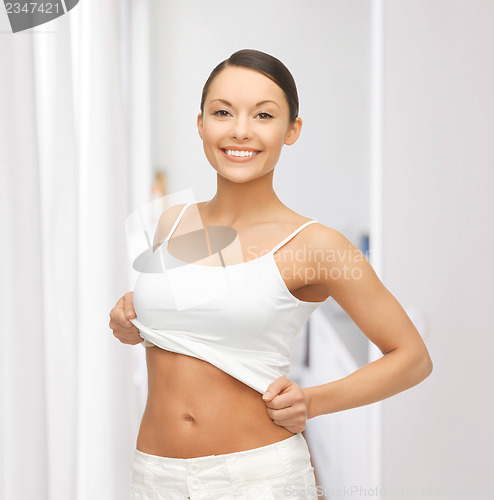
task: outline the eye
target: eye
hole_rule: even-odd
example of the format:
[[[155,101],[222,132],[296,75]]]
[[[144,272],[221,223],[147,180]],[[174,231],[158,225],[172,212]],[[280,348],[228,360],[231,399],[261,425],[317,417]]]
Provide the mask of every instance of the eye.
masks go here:
[[[262,120],[263,119],[273,118],[273,116],[268,113],[262,112],[257,115],[258,116],[260,116]]]
[[[213,115],[215,115],[223,117],[227,115],[228,114],[230,114],[225,110],[218,110],[213,113]],[[223,114],[224,113],[226,114]]]

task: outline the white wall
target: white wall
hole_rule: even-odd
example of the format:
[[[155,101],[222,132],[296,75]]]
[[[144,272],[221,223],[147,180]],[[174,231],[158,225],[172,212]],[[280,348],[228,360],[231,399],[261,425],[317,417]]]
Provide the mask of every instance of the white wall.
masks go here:
[[[384,203],[383,280],[403,305],[413,305],[424,313],[427,325],[424,335],[434,363],[434,371],[423,384],[383,402],[383,490],[411,488],[417,492],[415,498],[442,499],[446,498],[479,499],[492,498],[494,433],[493,426],[494,334],[494,266],[493,262],[494,234],[494,62],[494,2],[475,0],[404,0],[385,2],[384,23]],[[385,493],[384,498],[409,498],[413,493]]]
[[[295,145],[285,147],[275,171],[274,187],[281,200],[293,210],[340,230],[358,245],[360,232],[368,229],[368,143],[370,6],[367,2],[352,0],[305,2],[290,0],[283,2],[265,2],[254,0],[245,4],[217,0],[184,2],[153,0],[151,4],[151,49],[152,154],[155,167],[169,170],[169,193],[192,187],[198,200],[208,199],[214,195],[216,188],[216,173],[205,158],[195,123],[203,86],[213,67],[239,49],[252,48],[268,52],[283,61],[293,74],[299,90],[300,114],[304,122],[301,136]]]

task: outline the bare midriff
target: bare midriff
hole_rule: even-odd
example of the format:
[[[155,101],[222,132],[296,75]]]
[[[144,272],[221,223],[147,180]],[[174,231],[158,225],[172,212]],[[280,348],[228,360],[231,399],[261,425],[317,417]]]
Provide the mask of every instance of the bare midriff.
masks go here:
[[[292,432],[274,423],[267,413],[267,408],[260,393],[209,363],[194,357],[172,352],[154,346],[146,348],[146,357],[148,373],[148,397],[141,423],[136,446],[138,450],[148,454],[174,458],[189,458],[230,453],[251,449],[281,441],[294,435]]]

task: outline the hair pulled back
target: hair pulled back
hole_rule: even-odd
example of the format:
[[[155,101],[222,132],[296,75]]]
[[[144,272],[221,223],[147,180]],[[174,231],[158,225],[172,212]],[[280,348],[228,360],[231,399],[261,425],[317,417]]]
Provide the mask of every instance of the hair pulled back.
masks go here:
[[[292,123],[298,115],[299,109],[299,103],[296,85],[293,76],[284,64],[275,57],[261,51],[250,49],[243,49],[234,53],[227,59],[218,64],[212,71],[207,80],[203,88],[200,107],[202,116],[204,113],[204,103],[211,84],[215,77],[222,71],[229,66],[234,66],[243,67],[257,71],[268,77],[282,89],[284,93],[289,107],[290,121]]]

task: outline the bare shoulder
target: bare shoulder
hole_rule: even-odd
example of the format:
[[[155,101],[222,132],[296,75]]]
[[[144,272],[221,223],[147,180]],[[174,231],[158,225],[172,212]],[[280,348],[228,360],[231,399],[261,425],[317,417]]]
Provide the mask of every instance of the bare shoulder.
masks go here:
[[[289,232],[290,228],[303,226],[307,222],[314,221],[313,223],[307,224],[297,236],[293,244],[298,250],[303,250],[304,260],[308,266],[313,266],[330,268],[339,265],[343,265],[347,264],[351,261],[359,261],[366,260],[361,251],[342,233],[336,229],[326,226],[316,220],[293,213],[289,220],[287,219],[285,232]]]
[[[318,254],[320,255],[322,250],[324,252],[347,247],[351,247],[355,248],[345,235],[333,228],[324,225],[318,221],[315,222],[306,226],[301,233],[299,238],[304,244],[308,245],[315,250],[319,250]],[[296,214],[296,217],[292,217],[292,224],[300,226],[307,222],[313,221],[313,219]]]
[[[305,226],[299,233],[296,238],[297,242],[294,242],[297,247],[302,246],[307,249],[318,250],[318,255],[326,251],[346,246],[351,243],[344,235],[335,229],[324,225],[315,219],[303,216],[292,210],[286,209],[282,215],[277,217],[275,224],[277,227],[281,227],[283,231],[287,234],[294,229],[300,227],[309,222],[315,221]]]
[[[307,235],[313,248],[326,252],[337,250],[342,250],[346,248],[353,251],[355,250],[359,251],[346,236],[336,229],[326,226],[317,221],[313,224],[311,224],[306,228]]]
[[[362,252],[340,231],[317,222],[309,225],[304,230],[305,234],[301,243],[304,245],[307,265],[315,270],[316,278],[313,283],[323,285],[328,293],[332,295],[336,294],[338,287],[344,283],[359,282],[363,276],[375,278],[375,274],[369,262]]]
[[[416,328],[399,302],[385,286],[365,256],[345,235],[338,231],[320,224],[311,224],[310,242],[313,248],[321,251],[313,260],[315,270],[313,283],[319,286],[327,296],[331,296],[341,307],[370,341],[378,347],[383,354],[402,346],[417,354],[415,365],[419,363],[424,365],[429,374],[432,365],[426,348]]]
[[[312,224],[313,228],[310,243],[314,250],[310,265],[316,270],[314,283],[318,284],[324,288],[325,292],[338,302],[343,309],[357,322],[361,322],[361,314],[369,312],[368,307],[380,308],[383,303],[390,307],[390,294],[363,253],[343,234],[337,230],[320,224]]]

